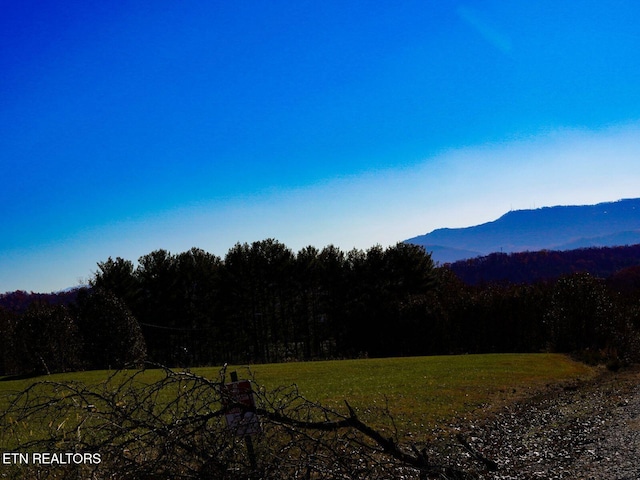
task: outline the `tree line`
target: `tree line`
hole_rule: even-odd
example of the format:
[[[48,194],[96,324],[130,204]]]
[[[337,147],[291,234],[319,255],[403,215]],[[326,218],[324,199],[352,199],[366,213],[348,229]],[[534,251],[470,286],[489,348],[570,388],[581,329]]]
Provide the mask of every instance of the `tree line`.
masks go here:
[[[177,254],[159,249],[141,257],[135,266],[131,260],[113,257],[99,263],[89,288],[82,290],[72,302],[54,304],[35,302],[18,312],[0,307],[0,330],[6,340],[1,373],[41,373],[88,368],[114,368],[145,359],[166,365],[181,366],[275,362],[319,359],[497,352],[581,352],[589,357],[628,361],[637,359],[640,318],[640,270],[629,268],[605,279],[579,272],[551,280],[518,284],[504,283],[466,284],[448,266],[437,267],[423,247],[402,243],[386,248],[344,251],[332,245],[320,249],[310,246],[295,252],[273,238],[248,244],[237,244],[222,258],[196,248]]]
[[[484,256],[453,262],[450,267],[465,283],[476,284],[491,282],[508,281],[514,283],[531,283],[544,280],[555,279],[563,275],[580,272],[587,272],[598,277],[606,278],[623,269],[640,265],[640,244],[612,247],[593,247],[562,251],[556,250],[527,251],[523,252],[505,253],[498,252]]]

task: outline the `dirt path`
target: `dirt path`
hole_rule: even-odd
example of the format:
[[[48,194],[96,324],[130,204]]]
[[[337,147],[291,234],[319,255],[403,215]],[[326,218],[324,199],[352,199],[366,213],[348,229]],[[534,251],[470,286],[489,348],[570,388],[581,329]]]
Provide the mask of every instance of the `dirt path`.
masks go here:
[[[481,474],[481,478],[496,480],[525,479],[555,479],[640,480],[640,368],[619,373],[607,373],[597,380],[583,385],[559,388],[540,397],[508,408],[487,424],[470,429],[467,434],[475,446],[487,456],[499,462],[499,471]]]

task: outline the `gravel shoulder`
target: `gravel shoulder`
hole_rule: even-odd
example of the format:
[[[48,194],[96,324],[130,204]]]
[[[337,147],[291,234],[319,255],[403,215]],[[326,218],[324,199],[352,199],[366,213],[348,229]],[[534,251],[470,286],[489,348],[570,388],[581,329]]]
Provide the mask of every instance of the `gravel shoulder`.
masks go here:
[[[640,368],[634,368],[615,373],[605,372],[596,379],[580,384],[567,385],[553,388],[535,397],[504,408],[489,420],[481,424],[470,424],[461,431],[472,445],[486,457],[496,461],[500,467],[494,472],[477,472],[480,478],[494,480],[529,479],[580,479],[635,480],[640,479]]]

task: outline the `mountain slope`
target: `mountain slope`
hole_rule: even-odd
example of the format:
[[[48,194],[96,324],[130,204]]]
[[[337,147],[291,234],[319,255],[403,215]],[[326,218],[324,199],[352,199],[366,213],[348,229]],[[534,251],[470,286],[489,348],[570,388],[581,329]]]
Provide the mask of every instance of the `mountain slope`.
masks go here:
[[[459,257],[454,250],[461,250],[482,255],[501,251],[505,253],[549,249],[562,250],[595,246],[614,246],[640,242],[640,199],[627,199],[614,202],[609,202],[586,206],[559,206],[528,210],[511,211],[494,221],[471,227],[450,229],[444,228],[406,240],[405,242],[424,246],[427,251],[433,252],[433,259],[440,262],[449,262],[470,257],[469,253],[460,252]],[[443,251],[447,252],[447,256],[438,254]]]
[[[471,285],[494,282],[523,283],[532,283],[544,280],[554,280],[564,275],[575,273],[588,273],[599,278],[608,278],[617,273],[621,278],[629,275],[634,279],[640,277],[635,274],[636,270],[628,270],[640,268],[640,244],[630,246],[606,247],[595,247],[561,251],[551,250],[520,252],[507,254],[503,253],[493,253],[489,255],[450,263],[449,268],[464,282]]]

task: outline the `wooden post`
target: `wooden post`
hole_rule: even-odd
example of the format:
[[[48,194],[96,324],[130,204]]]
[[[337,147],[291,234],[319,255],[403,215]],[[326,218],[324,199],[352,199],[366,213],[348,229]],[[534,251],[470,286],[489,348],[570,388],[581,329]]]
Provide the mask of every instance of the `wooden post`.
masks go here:
[[[251,435],[245,435],[244,438],[251,467],[251,468],[255,474],[257,467],[257,462],[253,443]],[[238,381],[238,376],[236,371],[232,371],[230,375],[232,383]]]

